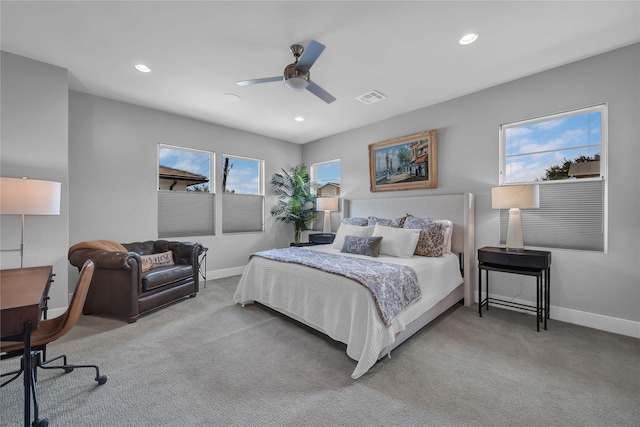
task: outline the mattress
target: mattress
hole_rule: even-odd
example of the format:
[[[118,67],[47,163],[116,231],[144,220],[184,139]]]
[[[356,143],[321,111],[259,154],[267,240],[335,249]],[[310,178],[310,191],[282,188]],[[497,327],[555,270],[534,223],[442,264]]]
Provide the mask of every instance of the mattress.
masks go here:
[[[354,281],[345,277],[296,264],[278,262],[254,256],[246,267],[234,295],[234,302],[244,304],[256,301],[270,307],[327,335],[333,339],[346,344],[347,355],[358,362],[351,376],[355,379],[367,372],[377,361],[382,350],[392,345],[397,334],[402,331],[413,321],[433,307],[462,283],[458,257],[452,254],[446,254],[441,257],[424,257],[400,258],[388,256],[371,257],[343,253],[329,245],[319,245],[300,248],[300,250],[321,251],[404,265],[413,268],[416,272],[422,296],[394,319],[389,328],[384,325],[376,308],[372,295],[365,287]]]

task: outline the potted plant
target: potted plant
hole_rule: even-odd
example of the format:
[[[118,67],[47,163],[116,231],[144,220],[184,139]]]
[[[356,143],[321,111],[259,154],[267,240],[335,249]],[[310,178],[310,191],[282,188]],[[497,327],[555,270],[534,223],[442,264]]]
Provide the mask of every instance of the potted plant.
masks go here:
[[[315,209],[316,196],[311,193],[311,186],[310,179],[306,164],[302,163],[293,167],[288,171],[282,169],[282,173],[274,173],[270,181],[278,198],[276,205],[272,206],[270,211],[272,216],[278,221],[285,223],[293,223],[295,232],[294,237],[295,244],[300,243],[301,232],[306,229],[310,223],[317,219],[317,215]]]

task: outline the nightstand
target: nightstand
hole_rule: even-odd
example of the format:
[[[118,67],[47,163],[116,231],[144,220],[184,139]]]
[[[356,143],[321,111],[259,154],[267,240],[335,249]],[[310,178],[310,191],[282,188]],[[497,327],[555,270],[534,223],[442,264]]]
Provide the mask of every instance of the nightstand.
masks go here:
[[[479,314],[482,318],[482,306],[489,310],[489,303],[511,307],[535,312],[537,321],[537,331],[540,331],[540,323],[543,322],[545,331],[547,327],[547,321],[549,317],[550,293],[550,276],[551,252],[529,250],[513,251],[497,247],[483,247],[478,250],[479,286]],[[495,271],[522,275],[535,276],[537,289],[536,306],[498,299],[489,297],[489,271]],[[486,298],[483,299],[482,270],[484,270],[486,279]]]
[[[335,234],[333,233],[311,233],[313,234],[309,234],[309,243],[318,245],[323,244],[332,244],[335,238]]]

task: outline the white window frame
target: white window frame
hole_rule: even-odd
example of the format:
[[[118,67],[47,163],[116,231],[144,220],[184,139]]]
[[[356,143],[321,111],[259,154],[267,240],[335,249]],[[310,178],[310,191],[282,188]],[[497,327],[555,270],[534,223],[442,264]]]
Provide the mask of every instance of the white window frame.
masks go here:
[[[317,170],[318,166],[327,165],[333,163],[338,163],[340,170],[341,166],[341,159],[331,159],[326,161],[313,163],[310,166],[310,180],[313,185],[311,191],[318,197],[323,197],[317,193],[321,185],[318,185],[317,174]],[[339,196],[339,211],[330,213],[332,224],[339,224],[343,216],[343,200]],[[317,231],[322,231],[324,222],[324,212],[317,212],[317,218],[312,225],[312,230]],[[340,181],[342,177],[340,173]],[[337,183],[341,186],[341,182]]]
[[[195,149],[160,143],[157,147],[157,163],[156,174],[158,194],[158,238],[167,238],[210,235],[215,235],[215,152]],[[160,189],[159,167],[160,163],[160,151],[162,147],[176,150],[197,152],[209,155],[209,174],[209,192],[198,192],[179,190],[173,191]]]
[[[597,112],[601,112],[601,131],[600,154],[600,177],[594,178],[583,178],[580,180],[602,180],[606,178],[608,135],[608,107],[606,103],[589,106],[538,117],[500,125],[499,134],[499,156],[500,161],[499,180],[500,185],[518,185],[534,183],[543,184],[560,182],[564,180],[548,181],[544,181],[506,182],[506,131],[509,129],[531,125],[538,123],[556,120],[569,117]],[[560,149],[558,150],[548,150],[551,151],[562,151],[567,149]]]
[[[264,159],[258,159],[225,153],[221,155],[221,174],[224,174],[224,167],[223,163],[225,158],[238,159],[255,162],[259,165],[258,176],[259,180],[258,188],[259,194],[239,193],[222,193],[222,234],[242,234],[249,233],[264,232],[265,176]],[[252,213],[247,207],[255,206],[256,204],[260,205],[258,212]],[[260,215],[256,217],[251,214]],[[220,179],[224,180],[224,176]]]
[[[160,152],[163,147],[169,149],[178,150],[188,152],[194,152],[209,155],[209,169],[210,173],[209,182],[209,193],[215,193],[215,152],[211,151],[196,149],[161,143],[158,143],[157,148],[157,188],[159,189],[160,187],[159,169],[160,165]],[[166,191],[168,190],[158,190],[161,191]]]
[[[318,166],[323,165],[325,165],[333,163],[338,163],[341,168],[341,160],[339,159],[334,159],[326,161],[314,163],[311,164],[310,172],[311,176],[310,175],[310,180],[314,185],[313,189],[312,187],[312,192],[317,195],[317,193],[319,186],[316,186],[317,182],[317,170]],[[341,181],[341,177],[340,175],[340,179]],[[340,184],[342,183],[337,183]]]
[[[604,103],[500,125],[499,130],[499,185],[517,185],[538,184],[540,188],[540,199],[541,209],[522,210],[523,231],[525,235],[525,245],[527,246],[527,234],[539,236],[547,233],[546,237],[541,237],[542,240],[549,239],[546,244],[531,245],[535,247],[583,250],[593,250],[607,254],[608,247],[608,185],[607,174],[608,164],[607,160],[608,142],[608,107],[607,103]],[[506,182],[506,130],[523,126],[584,114],[592,113],[597,111],[601,113],[600,170],[600,177],[542,181],[512,182]],[[545,212],[545,197],[549,202],[550,206],[553,206],[552,198],[560,206],[580,206],[580,198],[591,193],[595,189],[598,193],[598,203],[602,203],[596,207],[601,217],[602,249],[582,249],[581,247],[563,246],[560,236],[545,228],[544,223],[553,224],[554,215],[558,214],[566,219],[571,213],[570,209],[561,212],[552,207]],[[504,242],[506,236],[507,210],[502,210],[500,214],[500,241]],[[581,222],[567,220],[570,233],[580,233]],[[562,191],[569,195],[574,196],[562,200]]]

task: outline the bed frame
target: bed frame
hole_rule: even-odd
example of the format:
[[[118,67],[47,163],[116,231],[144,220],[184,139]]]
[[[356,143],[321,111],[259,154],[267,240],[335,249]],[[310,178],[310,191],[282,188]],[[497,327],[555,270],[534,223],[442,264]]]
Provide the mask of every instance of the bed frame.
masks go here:
[[[407,326],[405,330],[398,334],[394,343],[380,353],[379,358],[382,358],[407,339],[458,302],[464,298],[464,306],[470,306],[474,303],[473,268],[475,264],[474,235],[474,195],[470,193],[458,194],[424,196],[379,198],[343,200],[342,217],[367,217],[372,215],[382,218],[398,218],[403,216],[407,213],[421,218],[446,219],[451,220],[454,224],[452,239],[452,252],[458,254],[464,282],[439,303]]]

